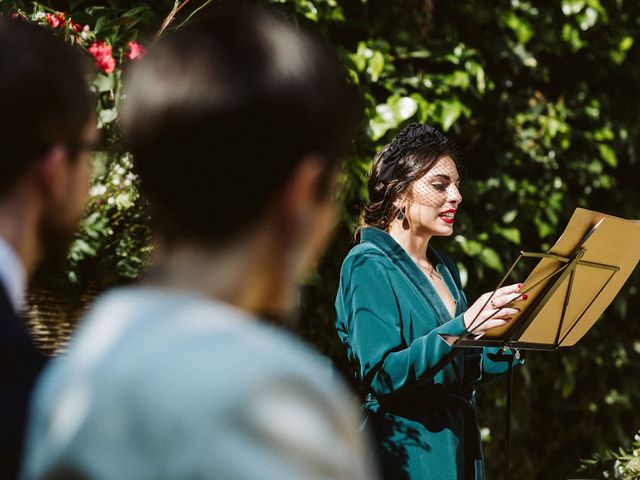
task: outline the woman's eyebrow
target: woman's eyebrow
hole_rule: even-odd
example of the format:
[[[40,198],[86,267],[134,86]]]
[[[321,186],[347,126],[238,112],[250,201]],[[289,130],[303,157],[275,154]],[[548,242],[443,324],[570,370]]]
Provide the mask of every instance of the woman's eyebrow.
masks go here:
[[[441,178],[448,181],[451,181],[451,177],[449,175],[443,174],[435,174],[429,179],[432,180],[436,178]],[[456,181],[458,181],[457,179]]]

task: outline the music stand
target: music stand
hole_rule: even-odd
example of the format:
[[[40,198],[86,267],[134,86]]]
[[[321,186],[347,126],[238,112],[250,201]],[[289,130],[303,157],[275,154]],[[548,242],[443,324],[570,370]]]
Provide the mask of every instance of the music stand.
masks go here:
[[[522,304],[521,313],[506,326],[493,329],[480,336],[473,332],[484,322],[473,321],[471,327],[460,336],[440,335],[450,346],[464,348],[493,347],[502,348],[504,353],[514,350],[516,358],[521,350],[541,350],[551,351],[571,346],[583,337],[613,300],[640,260],[640,222],[627,220],[583,209],[576,209],[564,233],[548,253],[521,252],[486,302],[485,307],[523,258],[540,258],[538,264],[524,282],[518,297],[529,295],[528,300],[518,302],[518,307]],[[508,363],[507,403],[505,437],[505,478],[508,478],[513,371],[513,356],[509,355]]]

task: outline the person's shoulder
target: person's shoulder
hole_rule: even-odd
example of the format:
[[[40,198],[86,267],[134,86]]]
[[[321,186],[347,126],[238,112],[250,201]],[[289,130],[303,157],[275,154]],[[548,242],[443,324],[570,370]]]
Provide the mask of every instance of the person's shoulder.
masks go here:
[[[371,242],[363,241],[354,246],[349,252],[345,258],[342,265],[342,271],[358,267],[362,267],[373,266],[381,264],[386,264],[391,261],[388,257],[378,246]]]
[[[142,382],[152,386],[157,378],[157,388],[172,388],[170,384],[193,393],[206,391],[222,400],[220,392],[227,392],[227,398],[241,394],[251,383],[258,383],[271,376],[319,379],[331,377],[329,362],[296,337],[281,328],[267,324],[249,314],[224,303],[198,296],[183,295],[172,298],[157,292],[125,291],[112,294],[98,302],[90,320],[93,324],[91,338],[104,328],[105,322],[124,321],[115,317],[139,317],[120,328],[123,332],[110,355],[105,355],[102,368],[105,374],[119,378],[121,382]],[[94,342],[85,334],[85,344]]]
[[[90,388],[95,399],[102,399],[90,408],[97,409],[103,404],[109,403],[131,411],[145,410],[145,418],[156,418],[184,413],[185,417],[200,418],[205,411],[213,415],[221,414],[247,395],[257,395],[269,385],[294,385],[324,397],[335,395],[341,398],[346,396],[342,383],[336,378],[330,362],[297,338],[280,328],[266,324],[252,316],[223,303],[195,297],[168,298],[160,292],[132,291],[113,292],[100,299],[84,323],[82,331],[47,374],[38,399],[46,403],[79,385]]]
[[[280,379],[288,378],[294,381],[306,383],[309,388],[323,390],[337,388],[342,388],[342,384],[336,380],[336,373],[329,359],[316,351],[313,347],[297,336],[281,327],[257,322],[238,332],[238,348],[232,355],[239,354],[248,361],[246,365],[247,369],[246,375],[261,383],[267,378]]]

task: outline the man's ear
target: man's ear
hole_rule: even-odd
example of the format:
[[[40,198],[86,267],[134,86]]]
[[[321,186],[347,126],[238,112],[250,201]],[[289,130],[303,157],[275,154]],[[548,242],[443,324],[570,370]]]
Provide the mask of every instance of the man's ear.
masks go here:
[[[283,194],[282,203],[283,209],[289,220],[297,223],[304,222],[307,216],[324,201],[318,194],[325,179],[327,164],[325,160],[319,155],[307,155],[299,163],[290,176],[289,181],[285,187]]]
[[[61,144],[55,144],[39,159],[35,167],[35,172],[40,192],[49,200],[56,202],[64,198],[69,182],[70,168],[67,148]]]

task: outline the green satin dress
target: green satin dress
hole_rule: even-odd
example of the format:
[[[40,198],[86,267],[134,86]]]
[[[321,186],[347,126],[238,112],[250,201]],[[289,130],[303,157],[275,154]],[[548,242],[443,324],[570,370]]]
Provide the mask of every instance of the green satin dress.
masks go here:
[[[460,334],[464,332],[463,314],[467,308],[467,301],[462,290],[458,271],[453,261],[429,247],[427,254],[456,302],[455,317],[451,315],[436,291],[420,269],[399,244],[386,232],[371,227],[362,229],[360,243],[351,250],[343,264],[336,302],[338,335],[347,348],[348,358],[356,373],[357,380],[365,385],[370,392],[363,407],[376,437],[384,478],[391,480],[411,479],[415,480],[484,479],[484,472],[480,436],[475,407],[475,389],[482,381],[507,372],[508,365],[495,349],[453,349],[437,334]]]

